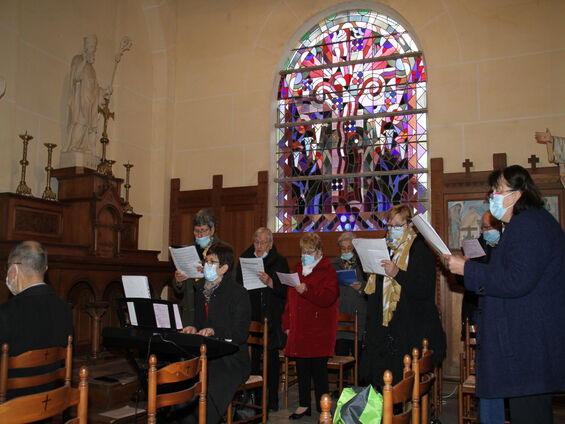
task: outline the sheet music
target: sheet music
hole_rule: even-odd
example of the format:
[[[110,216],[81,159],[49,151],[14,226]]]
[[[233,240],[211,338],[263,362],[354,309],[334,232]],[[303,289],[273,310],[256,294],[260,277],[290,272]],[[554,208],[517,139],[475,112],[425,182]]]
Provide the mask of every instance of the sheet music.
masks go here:
[[[349,286],[358,281],[358,279],[356,275],[356,270],[354,269],[348,269],[346,270],[337,270],[338,280],[338,284],[344,286]]]
[[[158,303],[154,303],[153,306],[157,328],[171,328],[171,324],[169,314],[169,309],[167,304]]]
[[[123,275],[122,280],[125,296],[126,298],[130,297],[137,298],[151,298],[149,284],[147,276],[137,276]]]
[[[258,289],[267,287],[259,278],[257,274],[260,272],[264,272],[264,264],[262,258],[243,258],[239,257],[239,262],[241,266],[244,287],[248,290]]]
[[[282,284],[292,287],[296,287],[296,286],[300,285],[300,280],[297,272],[290,274],[277,272],[277,276],[278,276],[281,283]]]
[[[364,272],[369,273],[373,273],[381,275],[387,275],[381,263],[382,259],[390,259],[390,256],[386,242],[384,238],[366,239],[359,238],[351,240],[361,261]]]
[[[151,298],[148,279],[147,276],[127,276],[123,275],[122,278],[122,282],[126,299],[129,297],[140,298]],[[133,302],[127,302],[128,313],[131,325],[136,326],[138,325],[138,323]]]
[[[176,248],[169,246],[169,250],[171,254],[171,257],[175,265],[176,269],[184,273],[189,278],[203,278],[203,273],[199,272],[197,268],[201,265],[199,256],[195,246],[191,244],[191,246]]]
[[[182,330],[183,328],[182,320],[181,317],[178,304],[173,304],[173,309],[176,327],[177,330]]]
[[[424,237],[432,246],[435,250],[441,254],[451,255],[451,252],[428,221],[420,213],[412,218],[412,221],[419,231]]]
[[[462,248],[466,257],[470,259],[486,256],[486,254],[479,242],[478,239],[470,239],[468,240],[462,240]]]

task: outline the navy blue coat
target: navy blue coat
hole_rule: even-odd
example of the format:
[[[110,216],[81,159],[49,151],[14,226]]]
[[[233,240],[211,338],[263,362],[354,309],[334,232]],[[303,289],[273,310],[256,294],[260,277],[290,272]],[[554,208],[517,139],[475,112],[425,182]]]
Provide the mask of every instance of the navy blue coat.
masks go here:
[[[466,288],[479,294],[479,305],[477,323],[477,396],[483,398],[517,397],[565,390],[565,361],[563,361],[565,349],[565,234],[553,217],[545,209],[529,209],[512,217],[489,264],[466,261],[464,271],[464,281]]]

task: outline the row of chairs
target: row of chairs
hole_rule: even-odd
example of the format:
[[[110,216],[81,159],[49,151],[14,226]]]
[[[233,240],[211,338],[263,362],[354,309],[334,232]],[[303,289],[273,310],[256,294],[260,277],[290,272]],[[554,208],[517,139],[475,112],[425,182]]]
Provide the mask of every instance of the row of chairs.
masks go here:
[[[429,396],[436,378],[433,363],[433,351],[429,349],[428,340],[424,338],[423,343],[422,356],[416,347],[412,352],[412,358],[408,354],[403,357],[404,366],[402,379],[396,385],[392,385],[393,377],[390,371],[385,371],[383,378],[383,407],[382,424],[427,424],[429,420]],[[319,422],[321,424],[332,424],[331,410],[331,397],[326,394],[322,396],[320,407],[322,411]],[[398,404],[402,404],[402,410],[395,414],[393,407]]]

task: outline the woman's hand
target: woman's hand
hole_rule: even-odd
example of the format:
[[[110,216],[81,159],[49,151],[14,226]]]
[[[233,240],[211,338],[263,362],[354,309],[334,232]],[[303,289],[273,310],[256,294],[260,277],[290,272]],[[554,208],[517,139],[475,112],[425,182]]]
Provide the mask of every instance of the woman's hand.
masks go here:
[[[187,275],[182,272],[183,271],[177,270],[176,269],[174,276],[178,286],[180,286],[181,283],[187,279],[188,279]]]
[[[361,288],[361,284],[362,286],[361,282],[358,281],[356,282],[352,284],[351,283],[351,287],[357,291],[359,291]]]
[[[215,332],[214,332],[213,328],[203,328],[196,334],[201,335],[207,337],[214,336]]]
[[[459,255],[449,255],[445,254],[442,255],[444,266],[452,273],[460,275],[464,275],[464,270],[465,262],[469,259]]]
[[[269,275],[264,272],[259,272],[257,275],[262,283],[271,288],[273,288],[273,281]]]
[[[187,334],[196,334],[197,331],[195,327],[193,326],[187,326],[182,329],[182,333]]]
[[[295,287],[297,292],[300,294],[303,294],[306,290],[307,292],[307,287],[305,283],[302,283]]]
[[[385,271],[388,276],[394,278],[398,274],[399,270],[399,269],[396,264],[392,261],[391,260],[383,259],[381,262],[381,264],[384,268]]]
[[[201,273],[202,273],[204,268],[203,263],[203,261],[199,261],[199,265],[197,267],[197,271]]]

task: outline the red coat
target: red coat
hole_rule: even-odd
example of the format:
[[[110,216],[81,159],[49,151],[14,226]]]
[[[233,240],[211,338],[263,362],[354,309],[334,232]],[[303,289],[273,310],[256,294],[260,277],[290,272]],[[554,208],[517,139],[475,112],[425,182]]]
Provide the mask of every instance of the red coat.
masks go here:
[[[311,274],[305,277],[302,274],[302,263],[297,264],[295,271],[299,274],[301,282],[307,285],[307,289],[301,296],[294,287],[287,287],[287,300],[282,321],[282,328],[283,332],[290,329],[285,350],[285,355],[292,357],[310,358],[328,356],[333,356],[335,347],[338,315],[338,302],[339,290],[337,274],[327,258],[324,255],[320,262],[316,265]]]

